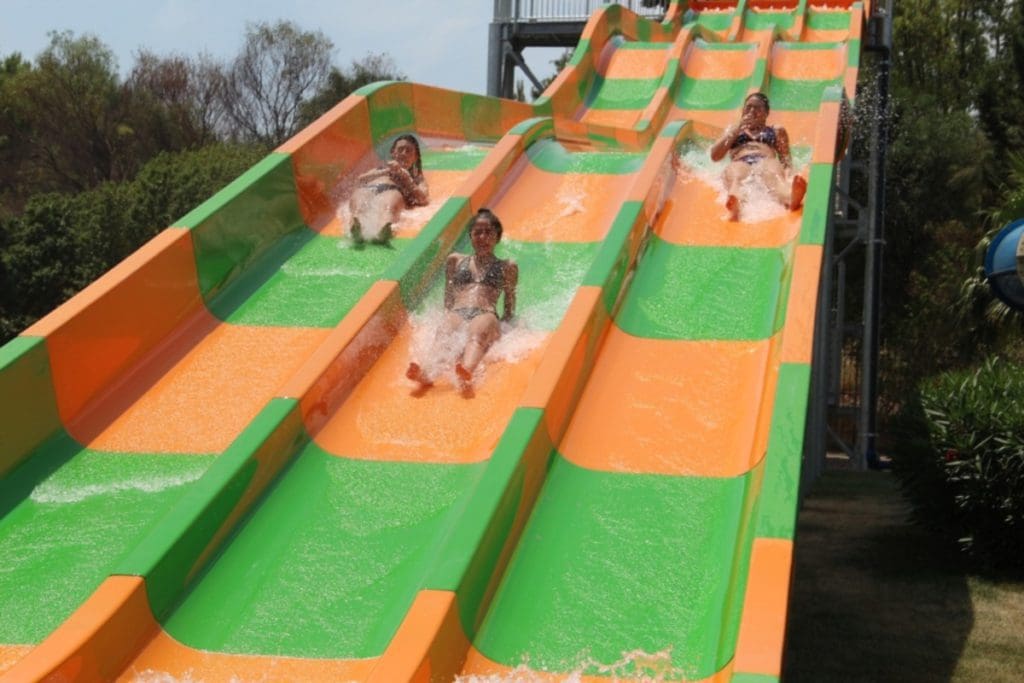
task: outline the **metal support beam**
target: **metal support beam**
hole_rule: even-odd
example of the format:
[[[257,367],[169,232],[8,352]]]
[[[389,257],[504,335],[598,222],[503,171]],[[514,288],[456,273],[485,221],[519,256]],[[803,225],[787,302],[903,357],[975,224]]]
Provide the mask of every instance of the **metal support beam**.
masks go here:
[[[883,260],[885,189],[885,165],[888,131],[890,62],[892,21],[892,0],[888,0],[884,9],[876,7],[870,31],[872,38],[868,48],[879,55],[876,78],[876,84],[879,110],[874,118],[868,193],[870,210],[866,246],[864,297],[864,326],[862,352],[862,396],[857,466],[877,468],[880,464],[876,448],[876,436],[878,388],[879,330],[881,302],[881,277]]]

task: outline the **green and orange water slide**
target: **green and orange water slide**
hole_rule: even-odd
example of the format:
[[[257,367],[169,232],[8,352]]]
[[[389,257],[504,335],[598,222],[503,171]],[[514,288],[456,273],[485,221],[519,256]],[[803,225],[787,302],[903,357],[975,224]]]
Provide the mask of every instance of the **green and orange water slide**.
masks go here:
[[[612,4],[593,14],[570,63],[540,100],[530,105],[407,83],[375,84],[359,91],[0,351],[0,680],[314,681],[319,680],[779,680],[819,278],[844,98],[854,98],[862,28],[871,3],[845,0],[693,0],[671,3],[664,22],[654,23]],[[481,206],[493,208],[507,227],[498,252],[520,263],[520,321],[514,354],[492,354],[472,400],[442,382],[424,397],[414,398],[402,373],[421,319],[437,306],[441,265]],[[754,89],[771,96],[773,123],[785,125],[810,182],[804,209],[753,221],[727,223],[704,150]],[[392,248],[349,246],[338,211],[346,179],[386,155],[390,141],[404,131],[420,135],[432,203],[401,220]]]

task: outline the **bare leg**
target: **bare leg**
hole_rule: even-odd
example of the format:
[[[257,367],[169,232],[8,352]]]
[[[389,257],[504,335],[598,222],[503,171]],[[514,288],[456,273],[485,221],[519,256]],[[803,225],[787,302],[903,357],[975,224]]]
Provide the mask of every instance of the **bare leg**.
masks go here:
[[[443,355],[445,346],[451,344],[451,339],[456,330],[465,321],[457,314],[448,311],[438,327],[431,345],[426,362],[421,363],[416,361],[411,361],[404,376],[420,385],[413,391],[413,395],[421,395],[433,385],[434,379],[439,361],[439,357]]]
[[[460,381],[460,387],[464,393],[471,388],[471,384],[473,372],[480,362],[486,352],[500,335],[500,327],[496,316],[492,313],[485,313],[476,317],[470,322],[469,339],[464,350],[461,361],[457,363],[455,369]]]
[[[723,174],[723,178],[726,191],[728,195],[726,202],[726,207],[729,212],[730,221],[736,221],[739,219],[740,201],[740,188],[743,182],[751,174],[751,166],[744,162],[732,162],[726,168]]]
[[[796,210],[801,206],[807,189],[807,181],[801,175],[796,175],[793,179],[791,188],[790,199],[787,205],[790,210]]]

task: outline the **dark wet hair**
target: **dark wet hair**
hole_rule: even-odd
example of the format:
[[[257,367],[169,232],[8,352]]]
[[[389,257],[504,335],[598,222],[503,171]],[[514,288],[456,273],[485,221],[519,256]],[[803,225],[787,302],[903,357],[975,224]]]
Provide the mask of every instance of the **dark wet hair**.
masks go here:
[[[474,223],[481,217],[485,218],[491,225],[497,235],[498,241],[500,241],[502,236],[503,230],[502,224],[498,218],[493,212],[486,208],[480,208],[470,225]]]
[[[755,92],[750,94],[745,98],[744,102],[748,101],[752,98],[756,98],[760,100],[765,106],[766,112],[770,112],[770,108],[769,99],[767,95],[762,92]]]
[[[414,147],[416,151],[416,160],[413,165],[414,168],[418,176],[422,176],[422,156],[420,146],[417,138],[411,134],[402,134],[395,138],[390,148],[389,152],[393,152],[397,145],[401,141],[409,141]]]

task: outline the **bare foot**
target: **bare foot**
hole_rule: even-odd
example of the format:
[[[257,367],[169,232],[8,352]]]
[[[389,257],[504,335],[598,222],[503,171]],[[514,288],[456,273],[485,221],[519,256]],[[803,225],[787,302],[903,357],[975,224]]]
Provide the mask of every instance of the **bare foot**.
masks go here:
[[[472,372],[466,368],[460,362],[455,364],[455,370],[458,380],[459,388],[460,392],[464,398],[471,398],[475,395],[473,390],[472,381]]]
[[[735,195],[729,194],[726,203],[726,207],[729,212],[729,220],[734,222],[739,220],[739,215],[740,205],[739,198]]]
[[[405,377],[418,383],[423,387],[429,387],[433,385],[432,380],[427,376],[417,362],[411,362],[406,370]]]
[[[807,189],[807,183],[806,179],[799,175],[795,175],[793,179],[791,191],[791,197],[788,208],[791,210],[796,210],[801,206]]]

